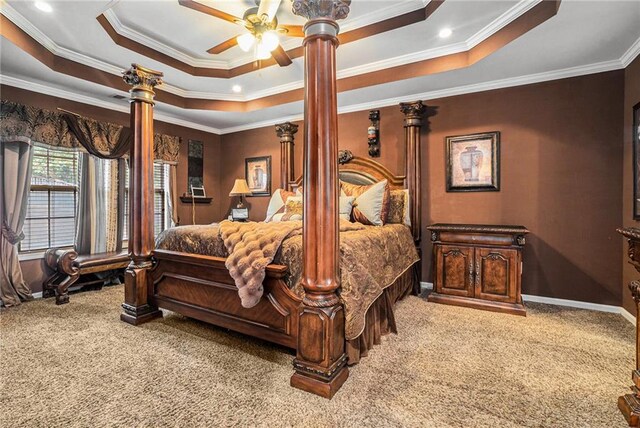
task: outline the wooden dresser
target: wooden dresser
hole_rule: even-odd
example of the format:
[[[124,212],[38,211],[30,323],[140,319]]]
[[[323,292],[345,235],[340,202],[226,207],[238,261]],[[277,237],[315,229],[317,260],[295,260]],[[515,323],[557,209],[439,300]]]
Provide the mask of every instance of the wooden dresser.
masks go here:
[[[428,227],[433,244],[434,270],[434,291],[429,295],[428,301],[526,316],[526,311],[521,296],[522,252],[528,230],[521,226],[452,224],[435,224]]]

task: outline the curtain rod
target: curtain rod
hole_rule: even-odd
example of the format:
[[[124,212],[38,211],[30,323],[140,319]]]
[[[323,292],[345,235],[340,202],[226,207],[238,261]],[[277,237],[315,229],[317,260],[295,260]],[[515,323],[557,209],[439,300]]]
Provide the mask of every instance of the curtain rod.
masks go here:
[[[62,111],[62,112],[71,114],[77,117],[81,117],[81,115],[77,113],[61,108],[58,107],[57,110]]]

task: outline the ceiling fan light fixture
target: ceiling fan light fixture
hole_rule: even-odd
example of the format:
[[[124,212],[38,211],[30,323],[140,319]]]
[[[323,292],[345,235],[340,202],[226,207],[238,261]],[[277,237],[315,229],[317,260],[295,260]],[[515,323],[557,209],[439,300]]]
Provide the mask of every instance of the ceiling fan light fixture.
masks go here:
[[[264,43],[261,42],[256,45],[256,58],[259,60],[265,60],[270,58],[271,56],[270,50],[266,47]]]
[[[238,46],[244,51],[247,52],[251,49],[255,42],[255,37],[250,33],[246,33],[237,37]]]
[[[276,32],[274,31],[266,31],[262,36],[261,40],[261,44],[270,52],[274,50],[278,47],[279,43],[279,38]]]

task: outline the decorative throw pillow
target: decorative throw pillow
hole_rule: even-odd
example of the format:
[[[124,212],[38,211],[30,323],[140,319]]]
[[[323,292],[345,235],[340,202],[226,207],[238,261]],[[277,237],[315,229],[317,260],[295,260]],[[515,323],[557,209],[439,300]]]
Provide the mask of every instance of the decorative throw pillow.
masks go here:
[[[372,185],[356,185],[340,181],[341,192],[348,196],[355,196],[354,207],[352,213],[353,220],[363,224],[381,226],[386,223],[389,207],[390,192],[387,180],[383,180]]]
[[[301,196],[289,196],[286,200],[285,204],[285,208],[284,213],[291,215],[296,214],[303,215],[303,204]]]
[[[410,227],[409,198],[409,194],[407,189],[397,189],[390,191],[389,209],[387,223],[391,223],[404,224]]]
[[[276,214],[280,213],[284,213],[285,207],[285,202],[287,198],[294,195],[294,193],[287,191],[283,189],[276,189],[273,194],[271,198],[268,206],[266,215],[265,222],[270,222]]]
[[[354,201],[355,201],[355,197],[351,196],[339,196],[339,218],[348,221],[350,221],[352,213]]]
[[[271,222],[293,221],[300,221],[303,219],[302,215],[296,214],[289,215],[284,213],[278,213],[273,216]]]

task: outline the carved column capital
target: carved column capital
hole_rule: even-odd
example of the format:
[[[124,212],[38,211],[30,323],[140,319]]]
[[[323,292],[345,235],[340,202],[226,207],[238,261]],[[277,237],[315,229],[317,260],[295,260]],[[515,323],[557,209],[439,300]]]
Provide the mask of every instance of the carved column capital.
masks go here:
[[[427,107],[419,100],[414,102],[408,103],[400,103],[400,110],[405,116],[404,122],[405,126],[422,126],[422,118]]]
[[[350,11],[350,6],[351,0],[293,0],[292,12],[296,15],[302,16],[310,20],[319,19],[327,19],[332,20],[345,19],[348,15]]]
[[[293,142],[294,138],[293,136],[297,133],[299,126],[290,122],[284,122],[286,123],[277,124],[275,125],[276,133],[279,138],[281,143],[288,142]]]
[[[124,81],[133,87],[130,91],[131,96],[130,101],[141,101],[153,104],[153,100],[155,95],[154,88],[162,84],[163,73],[133,63],[130,68],[122,72]]]

